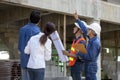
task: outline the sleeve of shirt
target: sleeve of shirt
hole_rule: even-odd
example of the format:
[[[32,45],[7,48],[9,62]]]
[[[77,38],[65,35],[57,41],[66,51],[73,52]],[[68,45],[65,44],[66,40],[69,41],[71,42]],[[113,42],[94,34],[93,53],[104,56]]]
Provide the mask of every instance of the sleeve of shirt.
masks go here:
[[[87,35],[87,26],[84,25],[84,23],[82,23],[80,19],[77,19],[76,23],[77,22],[85,35],[86,33]]]
[[[52,42],[49,40],[48,39],[45,45],[45,60],[47,61],[51,59],[52,48],[51,45],[52,47]]]
[[[32,32],[33,31],[28,29],[26,32],[26,39],[27,41],[26,42],[30,41],[28,40],[35,34]]]
[[[30,42],[29,40],[24,50],[25,55],[26,54],[30,54]]]
[[[21,50],[20,45],[21,47],[20,36],[18,42],[18,48],[20,52]]]
[[[19,33],[19,35],[18,46],[19,51],[21,51],[21,32],[20,34],[21,30]]]
[[[94,60],[97,56],[99,51],[98,50],[98,46],[94,44],[94,46],[92,46],[92,49],[88,50],[87,49],[88,53],[87,54],[79,53],[81,52],[77,53],[77,59],[79,55],[82,59],[86,60],[90,60],[90,61]]]
[[[26,31],[26,42],[33,36],[39,33],[41,31],[38,29],[34,30],[36,29],[33,30],[29,29],[27,30]]]

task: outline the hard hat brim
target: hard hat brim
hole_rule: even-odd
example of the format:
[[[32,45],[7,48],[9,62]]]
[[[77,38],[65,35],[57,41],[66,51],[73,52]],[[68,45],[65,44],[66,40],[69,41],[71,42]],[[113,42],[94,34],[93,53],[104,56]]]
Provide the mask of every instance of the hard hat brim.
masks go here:
[[[78,23],[75,22],[74,25],[80,29],[81,29]]]

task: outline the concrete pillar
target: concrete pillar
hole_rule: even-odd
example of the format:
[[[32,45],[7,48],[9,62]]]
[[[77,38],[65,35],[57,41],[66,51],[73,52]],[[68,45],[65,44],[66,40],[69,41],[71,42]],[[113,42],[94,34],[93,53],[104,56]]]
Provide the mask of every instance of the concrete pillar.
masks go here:
[[[65,50],[66,48],[66,15],[64,15],[64,19],[63,22],[64,20],[63,31],[63,42]],[[66,76],[66,71],[67,73],[66,68],[66,63],[64,63],[64,76]]]
[[[98,62],[97,60],[98,65],[97,78],[97,80],[101,80],[101,52],[98,58]],[[100,25],[100,21],[96,21],[99,23]],[[100,38],[100,35],[97,36]]]
[[[98,58],[98,62],[97,60],[98,65],[98,69],[97,76],[97,80],[101,80],[101,53]]]
[[[117,69],[117,75],[118,79],[116,80],[120,80],[120,62],[118,62]]]
[[[60,15],[58,15],[58,32],[60,35]]]
[[[116,79],[114,80],[119,80],[120,75],[118,74],[120,74],[119,69],[118,54],[119,50],[118,52],[119,48],[119,31],[115,31],[114,34],[115,32],[114,36],[115,34],[114,38],[115,44],[115,50],[116,60],[115,58],[116,64],[116,69],[115,73],[116,73],[115,77]]]

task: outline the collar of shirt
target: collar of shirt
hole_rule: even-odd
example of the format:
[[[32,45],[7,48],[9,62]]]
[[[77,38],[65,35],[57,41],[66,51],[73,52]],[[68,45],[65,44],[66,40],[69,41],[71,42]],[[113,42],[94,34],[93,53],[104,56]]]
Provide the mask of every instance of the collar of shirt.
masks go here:
[[[95,39],[96,41],[97,36],[94,37],[90,39],[89,38],[89,43],[92,43]]]
[[[28,25],[33,26],[38,26],[36,24],[32,23],[29,22]]]

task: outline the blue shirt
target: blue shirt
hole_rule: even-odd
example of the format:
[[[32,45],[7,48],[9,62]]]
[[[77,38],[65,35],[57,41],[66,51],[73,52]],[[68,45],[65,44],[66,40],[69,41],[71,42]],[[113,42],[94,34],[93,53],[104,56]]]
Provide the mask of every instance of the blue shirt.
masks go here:
[[[99,39],[99,37],[98,39],[96,35],[94,38],[93,36],[93,38],[89,40],[87,48],[87,54],[84,54],[79,52],[78,55],[82,57],[82,59],[83,59],[88,62],[90,61],[95,62],[96,62],[99,54],[101,50],[101,45]]]
[[[20,52],[20,61],[21,67],[26,68],[27,66],[28,61],[29,57],[30,56],[24,53],[24,49],[27,44],[28,40],[34,35],[38,34],[40,32],[40,28],[35,24],[31,23],[28,23],[28,24],[24,26],[20,29],[19,36],[18,48]]]
[[[83,57],[81,58],[88,62],[90,61],[95,62],[96,62],[99,54],[101,50],[101,46],[100,39],[96,36],[94,37],[90,39],[89,39],[87,47],[87,54],[84,54],[79,52],[77,55],[77,57],[79,56]],[[84,34],[87,34],[87,28],[78,18],[77,22],[81,28]]]

